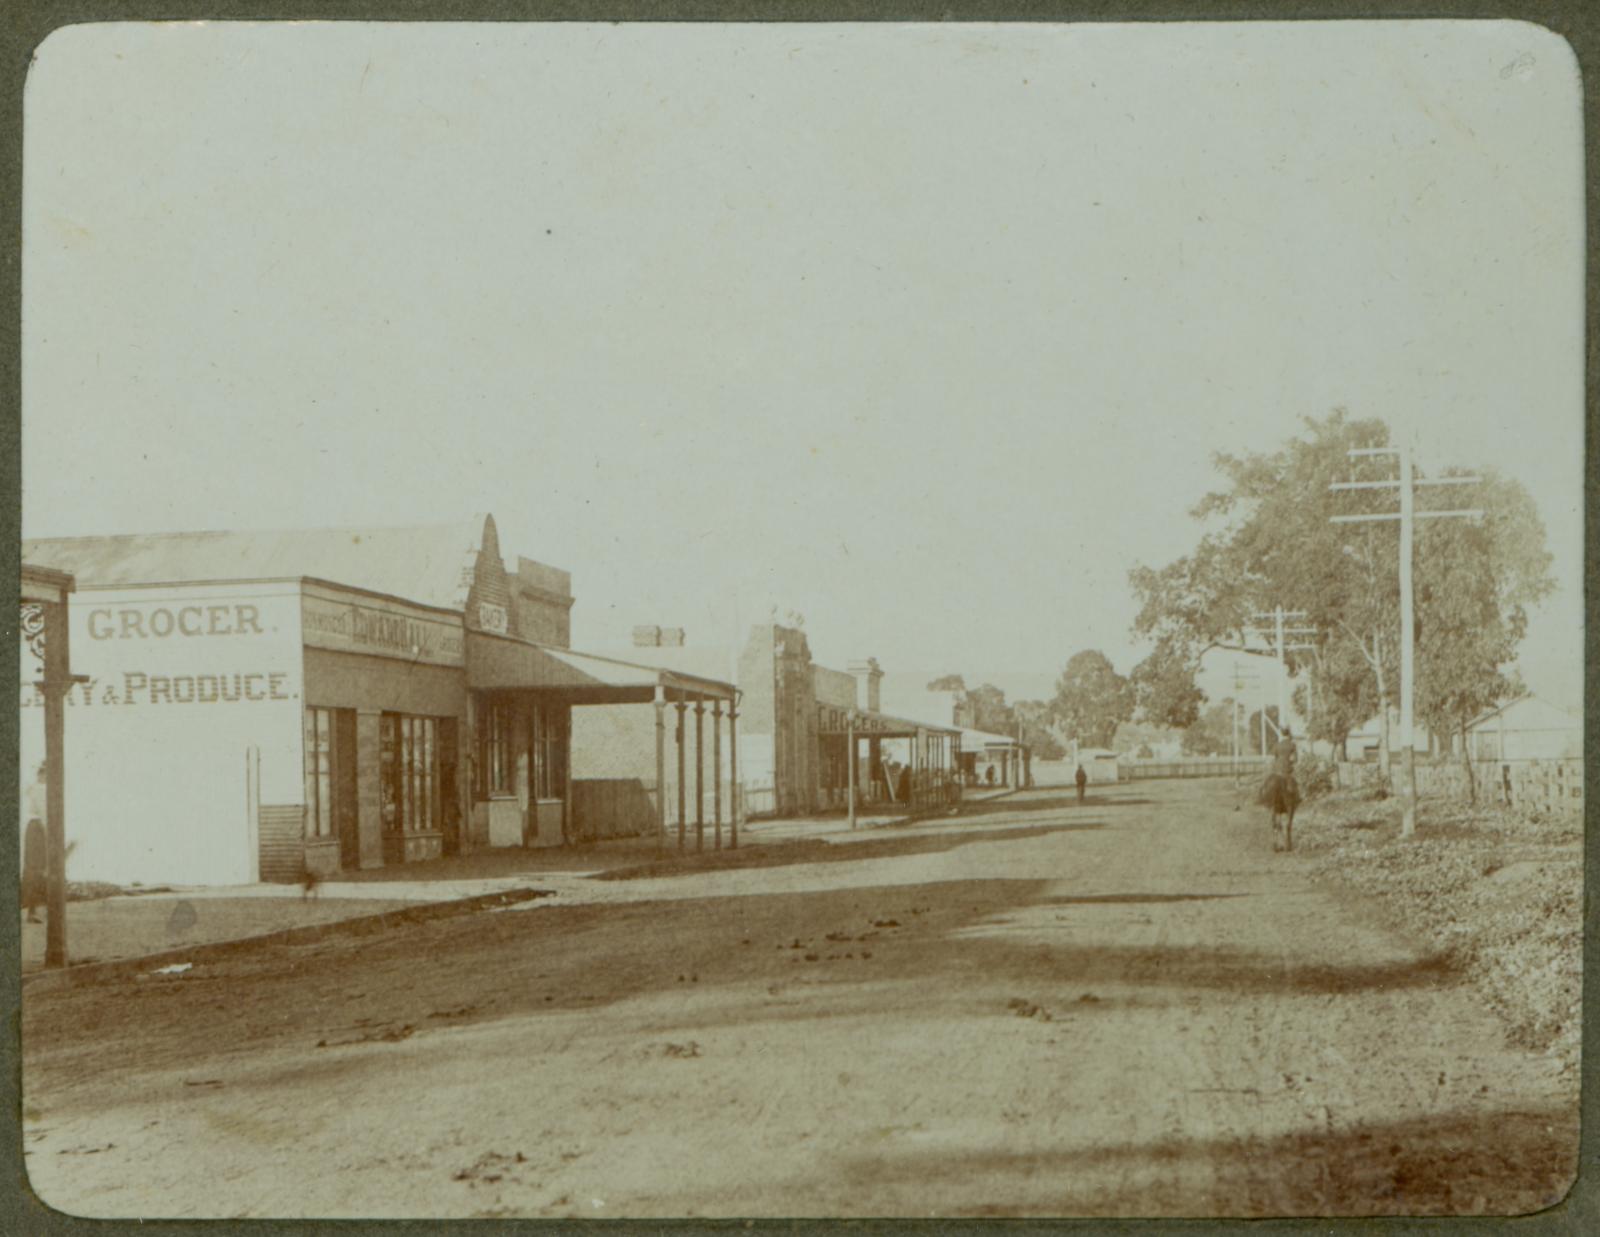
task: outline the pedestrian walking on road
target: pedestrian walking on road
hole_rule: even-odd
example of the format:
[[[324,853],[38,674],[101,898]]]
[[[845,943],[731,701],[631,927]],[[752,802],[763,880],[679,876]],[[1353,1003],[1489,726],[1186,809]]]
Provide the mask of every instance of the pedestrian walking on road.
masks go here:
[[[1280,740],[1273,749],[1273,763],[1271,771],[1263,784],[1259,801],[1271,811],[1273,832],[1273,848],[1275,852],[1292,851],[1292,824],[1298,801],[1298,787],[1294,772],[1297,761],[1297,750],[1289,727],[1285,726]]]
[[[29,923],[39,923],[38,907],[46,901],[47,845],[46,821],[47,815],[46,765],[42,764],[37,768],[36,779],[24,792],[23,813],[24,831],[22,848],[21,901]]]
[[[1086,785],[1088,780],[1086,772],[1081,763],[1076,767],[1075,780],[1078,801],[1081,805],[1085,800]]]

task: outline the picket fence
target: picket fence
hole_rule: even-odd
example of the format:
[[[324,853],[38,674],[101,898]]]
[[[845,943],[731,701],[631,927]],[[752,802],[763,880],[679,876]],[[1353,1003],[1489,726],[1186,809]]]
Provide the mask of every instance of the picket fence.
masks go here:
[[[1557,760],[1474,761],[1472,766],[1479,802],[1491,802],[1529,810],[1545,815],[1581,815],[1583,808],[1583,762],[1579,759]],[[1415,769],[1418,796],[1466,800],[1471,796],[1466,769],[1460,761],[1417,763]],[[1336,784],[1343,789],[1381,785],[1382,771],[1376,763],[1341,762],[1336,765]],[[1390,771],[1390,794],[1399,793],[1400,763],[1395,760]]]
[[[1262,776],[1270,764],[1271,758],[1258,756],[1217,756],[1213,757],[1194,757],[1178,760],[1146,759],[1123,757],[1118,760],[1118,781],[1179,778],[1226,777],[1235,775],[1254,778]]]

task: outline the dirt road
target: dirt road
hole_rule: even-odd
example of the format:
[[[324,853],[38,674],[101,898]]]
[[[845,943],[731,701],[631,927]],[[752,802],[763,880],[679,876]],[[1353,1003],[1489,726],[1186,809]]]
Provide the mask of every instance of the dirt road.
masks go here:
[[[1190,783],[1115,788],[1079,808],[1058,790],[1014,796],[951,823],[885,835],[829,861],[622,881],[566,881],[556,898],[367,937],[245,951],[174,977],[30,986],[24,1012],[25,1143],[33,1186],[57,1208],[90,1216],[1318,1215],[1529,1211],[1557,1201],[1576,1170],[1577,1093],[1550,1060],[1509,1047],[1503,1027],[1448,962],[1382,928],[1370,907],[1309,886],[1301,857],[1274,855],[1258,815],[1234,812],[1229,788]]]

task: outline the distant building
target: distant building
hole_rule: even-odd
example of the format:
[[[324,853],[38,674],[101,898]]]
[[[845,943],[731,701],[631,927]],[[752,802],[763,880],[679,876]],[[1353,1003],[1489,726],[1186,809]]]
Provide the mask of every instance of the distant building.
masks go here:
[[[1380,757],[1383,730],[1381,715],[1375,715],[1359,727],[1352,729],[1346,737],[1345,752],[1348,759],[1355,761],[1377,761]],[[1413,752],[1425,754],[1436,750],[1434,739],[1426,727],[1419,722],[1413,722]],[[1392,707],[1389,711],[1389,746],[1391,756],[1403,753],[1404,747],[1400,733],[1400,711]]]
[[[1467,741],[1474,760],[1575,759],[1583,756],[1583,724],[1580,718],[1532,694],[1528,694],[1484,713],[1467,727]]]
[[[896,714],[932,725],[946,725],[958,727],[961,733],[961,771],[967,785],[987,786],[989,769],[994,769],[995,785],[1015,788],[1027,785],[1031,753],[1016,737],[980,730],[974,724],[973,710],[964,692],[930,689],[923,678],[898,675],[884,698],[886,707]]]
[[[1115,784],[1119,778],[1119,754],[1109,749],[1097,748],[1079,748],[1077,755],[1079,764],[1084,768],[1089,784]]]
[[[989,785],[988,771],[993,768],[995,785],[1014,788],[1026,786],[1030,762],[1028,749],[1013,737],[985,732],[966,727],[961,729],[962,769],[967,785]]]
[[[752,626],[741,649],[695,645],[680,629],[647,625],[634,628],[634,646],[616,655],[682,673],[732,676],[740,691],[738,742],[742,804],[749,816],[793,816],[846,808],[849,782],[849,735],[853,725],[858,740],[857,803],[910,805],[899,798],[898,775],[890,779],[885,770],[902,764],[910,770],[910,787],[918,801],[930,797],[942,770],[954,771],[959,728],[886,713],[879,707],[882,671],[874,659],[852,661],[846,671],[816,664],[803,630],[766,622]],[[585,779],[638,780],[649,772],[639,758],[646,720],[626,710],[594,709],[574,716],[573,749],[576,775]],[[692,770],[686,770],[685,809],[692,818],[696,800]],[[679,802],[675,768],[667,769],[669,806]]]

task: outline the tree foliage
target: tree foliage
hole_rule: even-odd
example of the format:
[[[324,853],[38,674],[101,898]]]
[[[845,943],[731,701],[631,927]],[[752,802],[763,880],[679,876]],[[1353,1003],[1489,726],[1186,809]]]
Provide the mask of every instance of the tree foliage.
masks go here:
[[[1351,730],[1399,697],[1398,522],[1334,524],[1332,516],[1396,511],[1398,494],[1393,488],[1331,492],[1337,479],[1384,480],[1395,476],[1392,456],[1349,458],[1350,449],[1390,445],[1389,428],[1379,419],[1358,420],[1337,409],[1323,419],[1305,418],[1304,433],[1271,452],[1213,457],[1225,485],[1204,497],[1192,512],[1202,531],[1194,552],[1158,569],[1136,565],[1129,577],[1140,607],[1133,630],[1155,646],[1133,675],[1144,715],[1187,724],[1197,718],[1202,699],[1193,682],[1203,654],[1213,648],[1239,646],[1251,616],[1279,605],[1306,613],[1302,622],[1316,629],[1315,648],[1287,653],[1291,672],[1308,669],[1295,700],[1310,711],[1312,736],[1340,745]],[[1523,487],[1484,469],[1482,484],[1419,491],[1419,508],[1428,509],[1431,494],[1451,493],[1450,505],[1483,508],[1485,520],[1418,520],[1415,548],[1415,600],[1418,716],[1437,728],[1454,728],[1515,686],[1505,671],[1526,628],[1526,609],[1552,589],[1543,528]]]
[[[1144,748],[1155,754],[1162,746],[1181,742],[1182,731],[1159,724],[1139,720],[1137,714],[1133,720],[1125,720],[1118,725],[1110,745],[1116,752],[1137,754]]]
[[[1066,756],[1066,750],[1054,728],[1054,720],[1047,703],[1040,701],[1019,701],[1012,708],[1013,714],[1020,729],[1019,738],[1030,750],[1034,758],[1046,760],[1057,760]]]
[[[1202,709],[1195,720],[1182,733],[1182,749],[1185,754],[1201,756],[1229,755],[1233,753],[1235,701],[1231,697]]]
[[[1013,735],[1015,720],[1011,709],[1006,703],[1004,691],[994,685],[986,683],[967,691],[966,700],[974,728],[996,734]]]
[[[1138,718],[1155,725],[1183,729],[1197,722],[1205,697],[1195,681],[1195,666],[1188,661],[1186,652],[1173,640],[1158,642],[1156,649],[1134,669],[1130,677]]]
[[[1110,745],[1119,723],[1130,720],[1134,709],[1134,688],[1127,678],[1117,673],[1109,659],[1098,650],[1084,650],[1070,658],[1059,679],[1051,707],[1062,733],[1088,746],[1105,747]]]
[[[1417,544],[1417,714],[1435,735],[1458,735],[1477,715],[1524,690],[1519,678],[1508,667],[1527,628],[1527,609],[1554,589],[1542,525],[1530,496],[1521,486],[1486,468],[1473,498],[1486,511],[1486,519],[1466,525],[1456,521],[1422,521]]]

